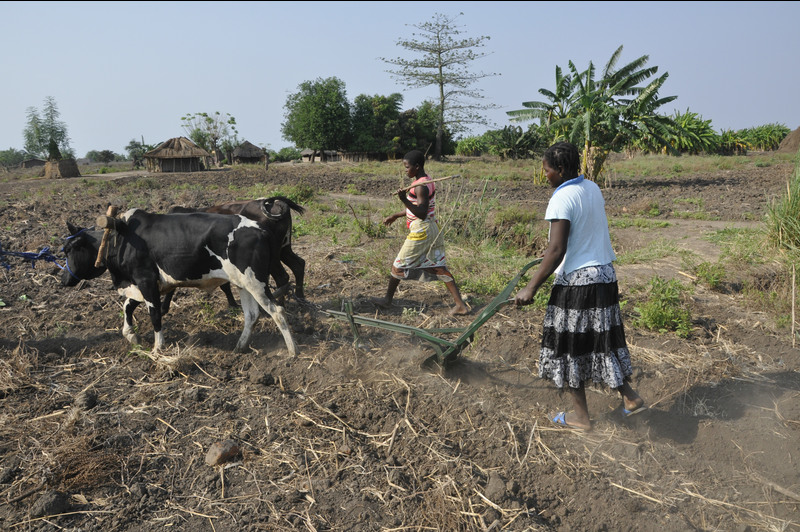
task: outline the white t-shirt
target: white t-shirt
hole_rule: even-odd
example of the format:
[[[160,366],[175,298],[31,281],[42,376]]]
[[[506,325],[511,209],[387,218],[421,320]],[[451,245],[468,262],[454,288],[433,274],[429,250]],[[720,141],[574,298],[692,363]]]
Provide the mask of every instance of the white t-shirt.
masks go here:
[[[610,263],[616,259],[610,240],[607,217],[605,211],[605,203],[599,186],[594,182],[579,176],[560,185],[554,192],[548,204],[544,218],[549,221],[559,219],[570,220],[570,226],[566,252],[562,262],[556,270],[556,274],[567,274],[582,267],[604,265]]]

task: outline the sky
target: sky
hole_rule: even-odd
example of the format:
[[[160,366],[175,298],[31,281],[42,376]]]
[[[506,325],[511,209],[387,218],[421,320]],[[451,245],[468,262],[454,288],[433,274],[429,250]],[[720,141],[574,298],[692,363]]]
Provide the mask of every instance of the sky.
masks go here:
[[[381,58],[414,59],[420,57],[398,45],[398,40],[411,38],[418,25],[432,20],[436,12],[454,18],[462,37],[489,37],[478,51],[487,55],[469,64],[471,72],[490,74],[473,85],[494,108],[484,113],[491,126],[477,126],[470,133],[476,135],[513,124],[505,112],[524,108],[522,102],[545,100],[539,89],[555,90],[555,67],[567,72],[571,60],[580,71],[592,63],[600,73],[617,47],[624,46],[617,67],[648,55],[647,66],[669,74],[659,96],[678,96],[659,110],[668,115],[688,110],[701,116],[718,132],[780,123],[792,130],[800,127],[800,2],[470,2],[48,2],[0,2],[0,73],[0,150],[23,148],[29,108],[42,112],[47,97],[54,98],[76,156],[82,157],[90,150],[109,150],[122,155],[131,139],[152,145],[187,134],[180,119],[188,114],[217,112],[235,117],[239,139],[276,151],[293,144],[282,136],[286,100],[304,82],[336,77],[344,83],[350,103],[359,95],[403,94],[403,111],[437,98],[436,87],[409,89],[386,71],[393,68]]]

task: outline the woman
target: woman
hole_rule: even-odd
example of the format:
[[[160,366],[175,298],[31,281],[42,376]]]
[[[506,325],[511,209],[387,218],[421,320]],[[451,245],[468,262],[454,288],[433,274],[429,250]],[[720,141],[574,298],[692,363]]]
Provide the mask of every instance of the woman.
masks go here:
[[[566,385],[573,399],[574,412],[551,413],[548,418],[558,426],[590,430],[591,422],[585,395],[585,383],[603,384],[617,390],[622,396],[624,416],[633,415],[645,410],[644,401],[629,384],[632,369],[621,316],[616,275],[612,263],[616,258],[611,246],[603,196],[597,184],[579,175],[580,159],[577,147],[568,142],[559,142],[548,148],[543,157],[543,167],[548,181],[555,190],[548,204],[544,218],[550,222],[549,243],[540,265],[529,282],[514,298],[517,305],[530,304],[538,290],[552,273],[556,275],[545,314],[538,376],[550,379],[562,390]]]
[[[425,156],[421,151],[414,150],[407,153],[403,160],[406,175],[413,180],[410,186],[397,191],[397,196],[405,206],[405,210],[389,216],[382,222],[388,226],[398,219],[405,216],[409,233],[391,268],[391,276],[385,297],[380,299],[373,299],[373,303],[382,308],[389,308],[397,288],[401,280],[418,280],[429,281],[440,280],[444,282],[455,302],[455,307],[450,311],[450,315],[464,315],[470,313],[446,264],[444,249],[435,214],[435,185],[424,169]]]

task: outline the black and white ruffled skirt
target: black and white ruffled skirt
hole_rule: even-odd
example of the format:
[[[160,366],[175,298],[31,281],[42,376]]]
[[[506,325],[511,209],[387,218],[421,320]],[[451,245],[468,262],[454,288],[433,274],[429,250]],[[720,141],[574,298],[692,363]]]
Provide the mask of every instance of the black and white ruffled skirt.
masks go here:
[[[566,386],[577,388],[583,383],[604,384],[611,388],[621,387],[625,377],[632,375],[630,354],[626,343],[619,302],[617,278],[612,264],[578,269],[565,275],[556,275],[544,319],[542,344],[539,362],[539,376],[553,381],[558,388]]]

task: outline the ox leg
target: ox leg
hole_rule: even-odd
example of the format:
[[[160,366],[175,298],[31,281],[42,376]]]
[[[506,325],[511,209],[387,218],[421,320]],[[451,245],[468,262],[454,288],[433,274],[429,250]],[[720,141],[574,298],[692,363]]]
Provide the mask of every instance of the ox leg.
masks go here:
[[[224,293],[226,297],[229,307],[234,308],[239,306],[233,295],[230,283],[227,283],[220,285],[220,288]]]
[[[164,345],[164,336],[162,330],[162,308],[160,298],[160,294],[156,284],[144,283],[140,283],[139,288],[149,313],[154,332],[154,339],[153,354],[158,353]]]
[[[164,294],[161,305],[161,312],[162,316],[167,314],[169,310],[174,294],[174,289]]]
[[[290,268],[295,278],[295,292],[298,298],[305,299],[304,292],[304,283],[305,261],[301,257],[294,253],[290,246],[284,246],[281,250],[280,260]]]
[[[128,298],[123,305],[124,321],[122,333],[125,338],[132,344],[138,345],[139,341],[134,329],[133,320],[133,315],[134,311],[138,306],[140,302],[139,301]]]
[[[255,293],[248,293],[249,296],[255,299],[258,303],[272,318],[278,327],[285,341],[289,354],[293,356],[297,356],[297,348],[287,321],[283,307],[276,304],[276,302],[269,298],[263,292],[259,291]],[[247,291],[243,288],[240,292],[240,296],[244,300],[244,295]]]
[[[270,274],[276,285],[276,290],[272,293],[273,298],[278,299],[284,296],[288,293],[290,286],[290,280],[289,276],[278,258],[276,258],[270,261]]]
[[[253,328],[259,317],[260,312],[258,303],[246,289],[240,289],[240,297],[242,309],[244,317],[244,327],[239,339],[235,348],[235,352],[246,352],[252,332]]]

